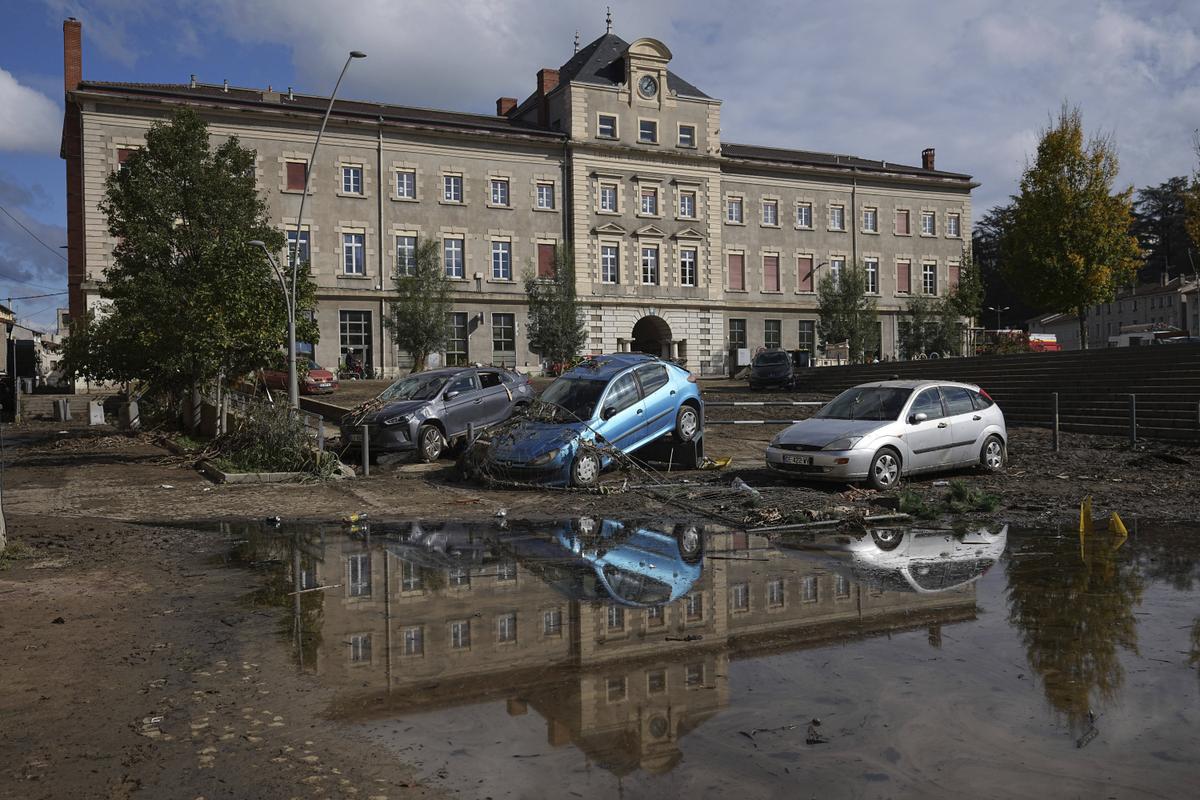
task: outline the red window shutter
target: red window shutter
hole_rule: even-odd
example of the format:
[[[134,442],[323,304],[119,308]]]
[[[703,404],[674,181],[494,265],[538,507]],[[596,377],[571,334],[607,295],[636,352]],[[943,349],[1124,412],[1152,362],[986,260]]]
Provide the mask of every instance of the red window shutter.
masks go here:
[[[117,157],[118,165],[124,165],[129,158],[131,157],[135,150],[130,148],[121,148],[117,150]]]
[[[909,234],[909,211],[897,211],[896,214],[895,230],[896,234],[905,235]]]
[[[797,261],[799,284],[799,291],[805,292],[809,292],[813,291],[813,258],[810,256],[800,256]]]
[[[911,293],[911,262],[901,261],[896,263],[897,273],[897,292]]]
[[[956,265],[949,265],[948,277],[949,287],[952,290],[958,285],[960,276],[960,266]]]
[[[553,278],[555,275],[555,245],[550,244],[538,243],[538,278]]]
[[[744,290],[745,286],[744,256],[740,254],[732,254],[728,256],[729,284],[730,290]]]
[[[764,256],[764,288],[769,291],[780,291],[779,258],[777,255]]]
[[[287,190],[303,191],[306,178],[306,164],[302,162],[287,162],[286,167]]]

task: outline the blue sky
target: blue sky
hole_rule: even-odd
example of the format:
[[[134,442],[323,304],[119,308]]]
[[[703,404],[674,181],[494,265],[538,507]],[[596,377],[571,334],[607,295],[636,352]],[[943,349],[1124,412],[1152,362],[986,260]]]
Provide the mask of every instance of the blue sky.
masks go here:
[[[722,139],[852,154],[902,163],[918,163],[921,149],[935,146],[939,168],[970,173],[984,184],[974,194],[975,217],[1011,194],[1038,133],[1065,99],[1080,106],[1088,129],[1114,135],[1121,158],[1121,184],[1143,186],[1192,172],[1197,165],[1191,138],[1200,121],[1200,2],[1087,2],[959,0],[953,3],[848,2],[844,3],[660,0],[652,3],[613,1],[614,32],[630,41],[643,35],[661,38],[675,54],[672,69],[711,95],[723,99]],[[62,99],[61,20],[70,15],[84,21],[84,78],[183,83],[194,72],[204,81],[327,92],[349,48],[365,50],[369,58],[352,66],[341,96],[490,113],[496,96],[529,94],[537,68],[558,66],[569,57],[576,29],[585,43],[603,33],[605,4],[578,0],[462,0],[452,4],[393,0],[0,0],[0,204],[52,247],[47,250],[0,213],[0,299],[65,289],[65,263],[53,250],[65,242],[64,167],[58,156]],[[60,297],[17,302],[18,316],[49,325]]]

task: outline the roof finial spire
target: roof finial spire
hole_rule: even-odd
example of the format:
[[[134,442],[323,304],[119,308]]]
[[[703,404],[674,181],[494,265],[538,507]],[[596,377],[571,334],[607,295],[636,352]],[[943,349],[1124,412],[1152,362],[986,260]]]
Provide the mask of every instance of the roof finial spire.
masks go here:
[[[577,53],[579,49],[580,35],[579,31],[576,29],[574,37],[574,48],[573,52]]]
[[[611,6],[606,6],[606,33],[611,33],[612,27],[612,21]]]

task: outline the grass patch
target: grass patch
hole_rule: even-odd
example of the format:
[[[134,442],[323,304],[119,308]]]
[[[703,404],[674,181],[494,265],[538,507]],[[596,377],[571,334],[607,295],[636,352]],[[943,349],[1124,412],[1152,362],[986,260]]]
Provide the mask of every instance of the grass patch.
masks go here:
[[[8,568],[17,561],[32,559],[37,555],[34,550],[23,543],[10,540],[7,545],[6,549],[0,552],[0,572]]]
[[[181,432],[176,434],[172,437],[175,443],[180,447],[187,451],[192,452],[200,451],[207,447],[212,439],[197,437]]]
[[[923,495],[909,488],[899,494],[899,510],[917,519],[930,520],[945,514],[962,514],[970,512],[992,513],[1001,505],[998,497],[975,488],[960,480],[950,481],[949,491],[941,498],[926,499]]]

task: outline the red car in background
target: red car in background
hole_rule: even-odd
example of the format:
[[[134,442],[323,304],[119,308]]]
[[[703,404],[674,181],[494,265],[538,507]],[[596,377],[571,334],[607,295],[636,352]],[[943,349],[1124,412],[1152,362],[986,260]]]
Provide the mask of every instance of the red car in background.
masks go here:
[[[299,393],[303,395],[322,394],[331,393],[339,388],[339,383],[336,376],[330,371],[320,366],[314,360],[308,360],[307,365],[307,372],[302,372],[299,378]],[[287,370],[264,370],[263,375],[264,381],[269,389],[287,390],[288,374]],[[303,369],[304,361],[299,364]]]

